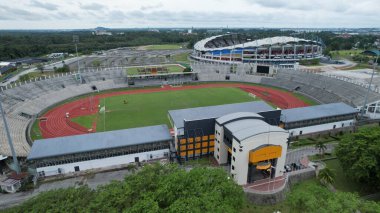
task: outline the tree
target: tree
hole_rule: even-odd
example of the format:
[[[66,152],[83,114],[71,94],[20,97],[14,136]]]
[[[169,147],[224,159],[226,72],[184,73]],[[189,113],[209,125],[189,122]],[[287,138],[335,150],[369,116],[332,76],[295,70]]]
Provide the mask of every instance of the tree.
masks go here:
[[[319,181],[323,184],[325,185],[329,185],[334,183],[335,181],[335,174],[332,170],[327,167],[319,171],[318,176]]]
[[[21,75],[19,78],[20,81],[26,81],[30,80],[30,75],[28,74],[23,74],[25,75]]]
[[[98,60],[94,60],[92,63],[93,66],[98,68],[99,66],[100,68],[101,62]]]
[[[149,212],[153,213],[160,212],[222,212],[231,213],[238,212],[243,207],[244,199],[244,193],[241,187],[231,180],[223,169],[219,168],[195,168],[190,171],[181,168],[175,164],[170,164],[162,165],[157,163],[152,165],[146,165],[138,172],[127,175],[123,181],[115,181],[103,186],[98,187],[95,191],[86,187],[82,187],[77,189],[73,188],[50,191],[37,196],[18,207],[8,210],[11,212],[44,212],[48,209],[51,212]]]
[[[39,65],[38,63],[36,67],[37,69],[38,70],[42,73],[44,72],[44,66],[43,65],[39,63]]]
[[[321,156],[323,156],[325,152],[325,151],[327,148],[323,141],[318,141],[315,145],[315,149],[318,149],[320,157]]]
[[[70,69],[68,65],[64,64],[62,67],[58,68],[55,69],[56,72],[70,72]]]
[[[340,162],[342,167],[347,175],[351,177],[355,180],[359,182],[364,183],[371,186],[375,189],[380,187],[380,127],[369,127],[360,129],[358,132],[352,134],[348,134],[344,136],[335,149],[336,154]]]
[[[292,190],[288,195],[286,202],[293,211],[291,212],[299,212],[320,213],[341,212],[345,212],[349,213],[354,212],[379,212],[380,208],[380,204],[372,201],[367,201],[360,199],[356,193],[343,192],[339,192],[334,193],[330,191],[326,188],[321,186],[315,182],[304,183],[295,185]]]

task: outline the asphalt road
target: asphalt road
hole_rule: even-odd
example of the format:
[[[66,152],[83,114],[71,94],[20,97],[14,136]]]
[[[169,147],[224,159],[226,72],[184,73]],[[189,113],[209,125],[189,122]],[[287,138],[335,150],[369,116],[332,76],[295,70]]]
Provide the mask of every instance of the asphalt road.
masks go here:
[[[299,164],[299,161],[302,157],[307,156],[314,155],[319,153],[318,149],[315,149],[315,146],[307,146],[292,150],[288,150],[286,160],[286,165],[288,164],[295,163]],[[334,149],[336,144],[325,144],[327,148],[328,149],[324,151],[326,152],[330,152],[331,153]]]
[[[42,192],[50,190],[65,188],[73,187],[77,187],[81,186],[86,185],[93,189],[95,189],[97,186],[106,184],[114,180],[123,180],[126,175],[131,173],[126,169],[124,170],[114,171],[110,172],[98,173],[88,177],[82,176],[71,178],[63,180],[46,183],[41,184],[39,187],[31,191],[25,192],[20,192],[12,194],[0,194],[0,209],[11,207],[23,202],[26,200],[35,196]]]

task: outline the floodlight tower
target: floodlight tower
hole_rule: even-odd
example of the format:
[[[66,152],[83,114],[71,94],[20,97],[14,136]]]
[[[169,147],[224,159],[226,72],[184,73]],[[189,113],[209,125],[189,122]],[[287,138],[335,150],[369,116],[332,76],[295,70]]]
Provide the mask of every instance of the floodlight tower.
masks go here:
[[[11,137],[10,134],[8,125],[2,105],[1,100],[0,98],[0,109],[4,125],[6,134],[7,136],[8,141],[11,151],[15,167],[16,173],[19,174],[21,170],[20,167],[13,145],[13,142]]]
[[[374,56],[376,56],[376,58],[373,64],[373,70],[371,76],[371,77],[368,88],[365,98],[364,104],[362,108],[361,109],[361,118],[363,118],[364,113],[366,109],[367,101],[368,103],[368,98],[370,91],[373,79],[373,78],[377,64],[378,59],[380,54],[380,50],[368,50],[363,52],[362,53],[362,54]]]
[[[79,42],[79,36],[77,35],[73,35],[73,42],[75,45],[77,60],[77,66],[78,72],[80,71],[79,66],[79,58],[77,45]]]

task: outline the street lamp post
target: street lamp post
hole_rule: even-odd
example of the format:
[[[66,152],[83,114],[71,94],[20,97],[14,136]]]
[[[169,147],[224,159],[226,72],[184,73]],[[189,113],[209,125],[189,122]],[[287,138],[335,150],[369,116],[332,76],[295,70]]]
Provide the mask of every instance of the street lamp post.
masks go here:
[[[79,36],[77,35],[73,35],[73,42],[75,45],[77,60],[77,69],[79,73],[79,58],[77,45],[79,42]]]

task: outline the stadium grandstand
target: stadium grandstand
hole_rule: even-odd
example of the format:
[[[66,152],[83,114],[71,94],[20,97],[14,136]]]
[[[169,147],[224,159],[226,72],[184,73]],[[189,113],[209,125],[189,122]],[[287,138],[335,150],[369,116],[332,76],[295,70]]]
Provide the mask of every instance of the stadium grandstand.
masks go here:
[[[270,66],[270,69],[273,70],[273,74],[266,74],[247,71],[248,64],[227,64],[216,62],[209,62],[192,60],[191,63],[193,71],[197,74],[197,80],[206,82],[213,81],[229,81],[248,82],[271,86],[278,87],[293,92],[302,94],[322,104],[333,103],[341,101],[355,107],[362,107],[364,103],[368,89],[368,84],[356,84],[344,78],[336,78],[313,71],[298,69],[287,69],[275,66]],[[368,95],[368,103],[373,104],[380,100],[380,89],[372,85]],[[377,108],[379,114],[380,110]]]
[[[196,43],[191,57],[195,60],[213,62],[235,63],[256,64],[262,64],[277,65],[281,67],[294,67],[294,64],[300,60],[308,60],[322,57],[323,43],[318,40],[310,40],[293,37],[284,36],[280,36],[261,39],[256,40],[252,40],[240,34],[226,34],[210,37],[202,40]],[[268,73],[268,71],[264,68],[259,67],[255,72],[262,73]]]
[[[28,162],[38,170],[41,176],[47,176],[112,166],[119,166],[118,159],[129,159],[121,162],[136,162],[136,156],[141,160],[158,159],[176,154],[178,161],[194,159],[206,155],[214,156],[220,165],[231,162],[230,172],[238,183],[243,185],[260,180],[256,174],[263,168],[270,166],[274,168],[268,175],[273,178],[283,178],[281,171],[285,157],[287,138],[308,137],[325,133],[338,134],[343,131],[353,131],[358,111],[355,107],[359,107],[364,101],[367,88],[363,85],[356,85],[351,82],[312,72],[307,72],[296,69],[287,69],[271,66],[274,74],[251,73],[243,72],[244,64],[237,64],[232,73],[230,64],[192,60],[192,73],[161,73],[129,76],[122,68],[90,69],[83,72],[67,73],[15,84],[1,89],[0,96],[3,104],[17,156],[24,158],[28,157]],[[266,103],[261,101],[174,110],[168,112],[173,129],[174,141],[167,127],[158,129],[155,134],[165,133],[164,140],[156,141],[154,136],[145,141],[126,141],[122,144],[123,150],[104,148],[104,141],[112,137],[112,132],[98,133],[52,139],[37,140],[33,144],[30,138],[31,127],[35,120],[48,109],[67,100],[82,95],[120,88],[192,83],[199,82],[226,81],[247,82],[278,87],[308,96],[322,104],[294,109],[275,109]],[[0,156],[12,156],[7,141],[5,131],[0,131]],[[80,143],[86,144],[86,141],[97,142],[89,146],[66,146],[71,150],[60,150],[53,147],[59,147],[63,140],[71,144]],[[368,95],[369,103],[380,100],[380,95],[374,87]],[[275,157],[257,158],[258,153],[276,151]],[[128,138],[136,138],[132,129],[122,130]],[[234,151],[240,144],[246,144],[241,154]],[[261,136],[271,134],[273,141],[263,141]],[[252,123],[263,127],[255,129],[250,128]],[[99,140],[91,139],[94,134],[100,135]],[[49,149],[45,148],[44,143],[52,145]],[[275,140],[274,135],[278,135],[279,140]],[[86,157],[77,157],[84,153]],[[244,156],[248,153],[253,158]],[[150,129],[157,127],[141,127]],[[144,143],[153,145],[148,147]],[[0,128],[4,127],[1,121]],[[261,143],[252,143],[253,140]],[[92,164],[99,161],[103,163]],[[63,152],[53,153],[58,150]],[[235,157],[236,163],[232,162]],[[250,178],[246,178],[248,173]]]
[[[26,157],[30,151],[31,143],[28,133],[35,118],[46,109],[65,100],[81,95],[110,89],[130,87],[140,87],[156,85],[192,83],[196,80],[201,81],[238,81],[255,83],[283,88],[287,90],[297,92],[312,98],[322,104],[338,102],[344,102],[355,107],[359,107],[363,105],[367,88],[363,85],[357,85],[350,82],[311,72],[303,72],[302,70],[273,68],[276,74],[272,76],[260,74],[255,74],[242,72],[239,69],[241,65],[237,66],[236,72],[232,73],[229,65],[196,61],[192,61],[192,65],[193,73],[157,75],[136,76],[128,77],[123,69],[118,68],[98,69],[89,69],[84,72],[63,74],[57,75],[51,77],[34,79],[30,81],[14,84],[1,89],[0,96],[6,114],[17,155],[21,157]],[[1,131],[1,154],[5,156],[12,156],[6,138],[5,131]],[[378,90],[370,90],[367,102],[371,105],[380,99],[380,95]],[[375,115],[379,117],[378,107]],[[1,121],[0,126],[3,130],[3,124]],[[372,114],[375,113],[372,109]]]
[[[80,73],[74,72],[39,78],[6,86],[1,88],[0,97],[5,112],[17,157],[27,157],[31,147],[30,130],[34,120],[48,108],[68,99],[82,95],[107,90],[120,88],[133,87],[158,86],[168,84],[184,84],[193,81],[193,73],[187,73],[179,74],[174,73],[164,74],[137,76],[131,77],[132,84],[124,69],[116,68],[98,69],[88,69]],[[0,122],[0,154],[6,156],[12,156],[7,140],[3,122]]]

